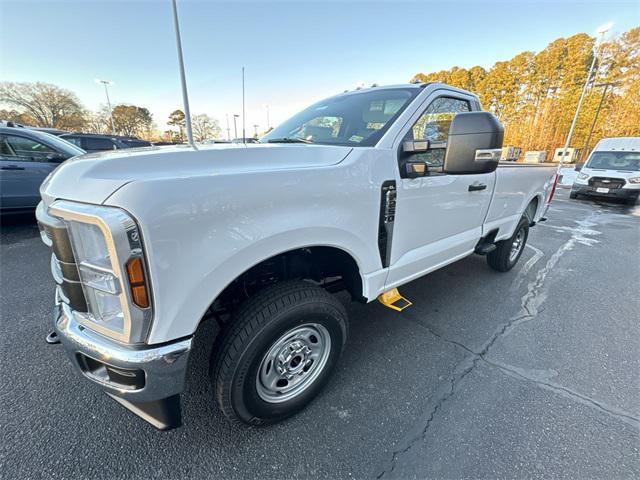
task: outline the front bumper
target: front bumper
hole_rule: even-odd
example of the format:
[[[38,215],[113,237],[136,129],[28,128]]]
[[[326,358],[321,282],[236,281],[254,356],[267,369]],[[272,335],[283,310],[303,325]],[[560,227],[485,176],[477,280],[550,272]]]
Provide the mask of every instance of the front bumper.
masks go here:
[[[113,342],[81,325],[74,317],[73,312],[68,305],[62,302],[56,302],[55,313],[55,330],[70,359],[76,370],[130,410],[160,429],[169,429],[181,426],[181,419],[179,395],[183,389],[188,359],[192,343],[192,337],[159,346],[130,347]]]
[[[588,185],[582,185],[574,183],[572,187],[572,193],[589,196],[594,196],[625,199],[638,198],[640,193],[640,189],[630,188],[610,188],[608,192],[598,192],[596,188]]]

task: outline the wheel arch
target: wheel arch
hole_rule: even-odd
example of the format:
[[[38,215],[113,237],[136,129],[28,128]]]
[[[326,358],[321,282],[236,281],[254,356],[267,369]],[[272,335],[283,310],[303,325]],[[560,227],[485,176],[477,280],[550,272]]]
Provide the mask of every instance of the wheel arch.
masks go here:
[[[533,226],[537,220],[538,214],[540,210],[541,205],[543,205],[543,198],[541,193],[536,193],[533,197],[529,199],[523,211],[522,215],[526,215],[529,220],[531,226]]]
[[[227,288],[243,274],[265,261],[290,252],[313,248],[326,248],[336,252],[340,251],[343,259],[349,259],[350,264],[357,267],[357,274],[352,291],[366,292],[370,283],[369,275],[382,269],[376,243],[370,245],[356,233],[333,227],[295,229],[259,238],[240,238],[232,245],[220,246],[227,252],[233,252],[223,257],[212,249],[218,249],[216,242],[212,243],[208,252],[203,244],[200,251],[204,253],[198,257],[199,264],[191,271],[198,276],[185,277],[185,284],[182,290],[188,290],[189,294],[180,296],[180,304],[170,305],[170,311],[164,311],[163,315],[170,314],[171,321],[166,316],[154,322],[148,339],[149,343],[161,343],[170,339],[193,335],[212,305]],[[189,267],[182,265],[180,271],[189,271]]]

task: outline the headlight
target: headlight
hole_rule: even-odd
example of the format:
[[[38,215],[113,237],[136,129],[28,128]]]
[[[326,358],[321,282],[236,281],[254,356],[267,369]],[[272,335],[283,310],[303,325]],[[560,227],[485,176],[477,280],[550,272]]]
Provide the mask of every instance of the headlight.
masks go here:
[[[105,327],[122,334],[124,330],[124,310],[119,299],[120,287],[118,279],[113,271],[112,263],[103,232],[98,225],[78,222],[71,220],[68,224],[73,249],[79,274],[89,311],[94,319]]]
[[[133,219],[125,211],[112,207],[106,207],[59,201],[50,206],[50,214],[65,220],[69,234],[73,252],[89,313],[77,312],[78,321],[89,328],[120,341],[130,343],[139,343],[146,339],[152,316],[149,287],[139,230]]]
[[[589,175],[581,172],[581,173],[578,174],[577,179],[580,180],[587,180],[589,177]]]
[[[640,184],[640,177],[632,177],[634,178],[629,178],[627,181],[632,184]]]

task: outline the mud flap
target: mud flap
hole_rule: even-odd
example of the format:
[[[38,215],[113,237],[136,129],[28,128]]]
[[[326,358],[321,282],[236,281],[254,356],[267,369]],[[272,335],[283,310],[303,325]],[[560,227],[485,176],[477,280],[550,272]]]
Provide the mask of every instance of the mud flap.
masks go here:
[[[378,301],[385,306],[393,310],[397,311],[401,311],[407,308],[412,305],[412,302],[403,297],[399,292],[397,287],[378,296]]]
[[[180,395],[178,394],[156,401],[146,402],[131,402],[108,392],[104,392],[130,411],[160,430],[170,430],[182,426],[181,410]]]

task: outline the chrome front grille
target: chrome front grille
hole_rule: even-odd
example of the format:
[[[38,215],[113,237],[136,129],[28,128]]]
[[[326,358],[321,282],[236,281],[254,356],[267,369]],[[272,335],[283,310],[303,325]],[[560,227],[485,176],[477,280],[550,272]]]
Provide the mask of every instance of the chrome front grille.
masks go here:
[[[43,242],[52,248],[51,270],[54,279],[61,291],[60,298],[75,311],[84,312],[88,311],[86,300],[80,281],[77,267],[67,229],[61,220],[46,214],[44,205],[40,204],[36,213],[40,229],[43,233]]]

